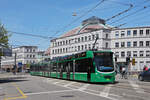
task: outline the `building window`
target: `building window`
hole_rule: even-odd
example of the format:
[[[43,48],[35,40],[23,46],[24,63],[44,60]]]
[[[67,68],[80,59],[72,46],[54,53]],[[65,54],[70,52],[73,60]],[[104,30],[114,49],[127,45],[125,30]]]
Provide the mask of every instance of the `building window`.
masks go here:
[[[77,43],[77,38],[75,38],[75,43]]]
[[[35,49],[33,49],[33,52],[35,52]]]
[[[131,57],[131,51],[127,51],[127,57]]]
[[[60,53],[62,53],[62,47],[60,50]]]
[[[125,57],[125,52],[123,52],[125,51],[121,52],[121,57]]]
[[[146,51],[146,57],[150,57],[150,51]]]
[[[119,31],[115,31],[116,34],[119,34]]]
[[[27,49],[27,52],[29,52],[29,49]]]
[[[90,42],[91,39],[91,36],[88,36]]]
[[[144,51],[140,51],[140,57],[143,57],[144,55]]]
[[[140,35],[143,35],[143,30],[140,30]]]
[[[108,48],[108,43],[106,41],[106,48]]]
[[[77,47],[75,45],[75,51],[77,51]]]
[[[119,52],[115,52],[115,57],[119,58]]]
[[[108,34],[106,34],[106,39],[108,39]]]
[[[146,31],[146,35],[149,35],[150,34],[150,30],[148,28]]]
[[[27,55],[27,59],[29,56],[30,55]]]
[[[124,37],[125,35],[125,31],[121,31],[121,37]]]
[[[140,41],[139,44],[141,48],[143,45],[143,41]]]
[[[134,41],[133,43],[133,47],[137,47],[137,41]]]
[[[121,47],[125,47],[125,42],[121,42]]]
[[[91,44],[88,44],[89,50],[91,49]]]
[[[96,34],[96,38],[99,39],[99,34]]]
[[[115,37],[119,37],[119,33],[117,33],[116,32]]]
[[[66,47],[66,52],[68,52],[68,49]]]
[[[69,44],[71,44],[71,40],[69,40]]]
[[[54,54],[54,50],[53,49],[52,54]]]
[[[131,47],[131,42],[127,42],[127,47]]]
[[[78,38],[78,42],[80,42],[80,38]]]
[[[133,57],[137,57],[137,51],[133,51]]]
[[[67,46],[68,42],[66,39],[66,44]]]
[[[33,58],[35,58],[35,55],[33,55]]]
[[[65,45],[65,41],[63,41],[63,45]]]
[[[84,46],[82,44],[82,50],[84,50]]]
[[[87,36],[85,36],[85,41],[87,41]]]
[[[150,46],[150,41],[146,41],[146,46]]]
[[[137,30],[133,30],[133,36],[136,36],[137,34]]]
[[[85,51],[87,49],[87,45],[85,43]]]
[[[57,46],[57,43],[55,43],[55,46]]]
[[[115,45],[115,47],[119,47],[119,42],[116,42]]]
[[[30,58],[32,58],[32,55],[30,55]]]
[[[55,48],[55,54],[57,54],[57,50]]]
[[[80,46],[78,46],[78,51],[80,51]]]
[[[130,36],[131,35],[131,31],[129,30],[127,30],[127,36]]]
[[[92,40],[96,39],[95,38],[95,35],[92,35]]]
[[[84,37],[81,37],[83,43],[84,40]]]

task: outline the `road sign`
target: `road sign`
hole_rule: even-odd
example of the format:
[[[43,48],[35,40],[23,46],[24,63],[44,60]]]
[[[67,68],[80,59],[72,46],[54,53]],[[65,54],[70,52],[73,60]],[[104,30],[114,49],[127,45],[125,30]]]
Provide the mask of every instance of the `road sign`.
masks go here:
[[[133,58],[132,61],[132,65],[135,65],[135,58]]]
[[[18,67],[22,67],[22,62],[18,62]]]

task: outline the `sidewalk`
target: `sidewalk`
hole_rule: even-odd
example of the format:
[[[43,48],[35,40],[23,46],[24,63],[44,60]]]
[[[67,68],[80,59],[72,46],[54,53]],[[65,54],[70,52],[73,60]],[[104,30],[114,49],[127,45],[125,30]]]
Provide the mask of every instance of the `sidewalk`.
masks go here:
[[[116,81],[123,80],[129,80],[134,81],[138,81],[138,75],[127,75],[127,79],[122,78],[124,79],[121,78],[123,77],[119,74],[117,74],[116,77]]]
[[[2,72],[4,73],[0,73],[0,80],[7,79],[15,78],[19,77],[23,77],[25,75],[29,75],[26,73],[16,73],[16,75],[15,75],[11,72],[7,73],[9,72]]]

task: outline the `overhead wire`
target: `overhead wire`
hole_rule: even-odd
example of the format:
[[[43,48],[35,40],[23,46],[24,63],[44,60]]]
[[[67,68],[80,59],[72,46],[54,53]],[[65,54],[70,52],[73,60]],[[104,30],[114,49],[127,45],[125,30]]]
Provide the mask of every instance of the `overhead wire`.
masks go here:
[[[32,34],[20,32],[9,31],[7,32],[16,34],[29,36],[41,38],[48,39],[56,38],[55,37],[51,37],[39,35]]]
[[[72,24],[80,19],[92,11],[104,2],[108,0],[102,0],[99,2],[93,7],[79,17],[74,20],[67,25],[61,28],[64,30],[69,26],[72,25]],[[55,31],[57,32],[53,35],[56,36],[56,34],[57,34],[62,30],[57,30],[59,31]]]
[[[139,9],[134,12],[122,17],[121,18],[110,23],[108,24],[113,24],[122,20],[128,17],[136,14],[140,12],[141,11],[145,10],[147,7],[147,6],[142,7],[144,8]]]
[[[141,11],[145,10],[147,8],[145,5],[144,8],[137,10],[135,12],[129,14],[123,17],[108,24],[112,24],[124,19],[127,17],[131,16]],[[147,2],[150,2],[150,0],[146,0],[141,3],[139,5],[136,5],[134,6],[134,9],[141,6],[143,4],[147,3]],[[118,1],[114,1],[114,2],[118,2]],[[149,7],[149,6],[148,7]]]

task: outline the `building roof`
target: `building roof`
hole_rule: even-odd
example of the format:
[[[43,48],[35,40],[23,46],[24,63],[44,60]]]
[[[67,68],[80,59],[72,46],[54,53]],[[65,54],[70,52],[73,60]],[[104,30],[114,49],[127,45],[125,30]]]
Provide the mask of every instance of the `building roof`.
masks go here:
[[[61,36],[60,37],[60,38],[74,35],[76,34],[89,32],[103,29],[109,29],[110,27],[109,26],[105,24],[106,25],[102,24],[89,24],[91,25],[84,26],[80,26],[73,29],[67,32]]]
[[[105,24],[105,20],[99,18],[95,16],[93,16],[87,19],[82,21],[82,25],[71,30],[67,32],[61,36],[60,37],[60,38],[69,36],[81,33],[89,32],[98,30],[102,29],[106,29],[111,28],[109,26]]]
[[[48,48],[47,49],[44,53],[46,55],[50,55],[50,47]]]

